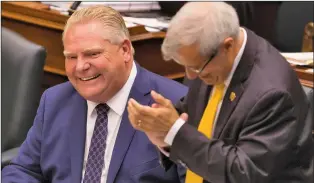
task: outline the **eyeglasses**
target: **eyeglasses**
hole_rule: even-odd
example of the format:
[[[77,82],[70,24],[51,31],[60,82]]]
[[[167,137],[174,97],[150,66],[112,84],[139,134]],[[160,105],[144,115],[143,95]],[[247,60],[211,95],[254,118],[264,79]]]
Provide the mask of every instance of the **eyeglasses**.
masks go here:
[[[190,70],[198,74],[199,76],[200,74],[205,68],[212,60],[217,54],[217,51],[214,51],[210,58],[208,60],[201,68],[202,69],[196,69],[189,67]]]

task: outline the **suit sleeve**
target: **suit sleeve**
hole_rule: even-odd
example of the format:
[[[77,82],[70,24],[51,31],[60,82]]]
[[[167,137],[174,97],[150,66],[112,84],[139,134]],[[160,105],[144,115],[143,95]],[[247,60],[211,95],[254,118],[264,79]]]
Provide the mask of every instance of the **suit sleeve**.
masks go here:
[[[34,122],[33,126],[31,127],[25,140],[21,146],[17,157],[7,166],[3,168],[2,173],[2,182],[5,183],[13,183],[11,182],[20,183],[26,182],[31,183],[37,183],[44,182],[44,180],[40,165],[41,144],[42,138],[42,129],[44,118],[45,96],[45,92],[41,99],[40,103]]]
[[[287,158],[291,158],[292,154],[293,144],[297,129],[296,110],[291,99],[289,94],[277,91],[270,91],[264,94],[249,112],[247,120],[244,122],[242,130],[240,131],[238,139],[208,139],[194,127],[188,124],[183,125],[176,136],[172,145],[170,155],[170,159],[176,162],[181,161],[185,163],[188,168],[210,182],[233,183],[260,183],[269,182],[269,175],[276,170],[276,165],[282,165]]]

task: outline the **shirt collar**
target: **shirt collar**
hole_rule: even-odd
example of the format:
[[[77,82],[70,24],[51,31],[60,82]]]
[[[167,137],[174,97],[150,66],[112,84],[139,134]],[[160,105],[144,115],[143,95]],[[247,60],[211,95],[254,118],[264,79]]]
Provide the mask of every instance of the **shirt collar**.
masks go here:
[[[135,62],[133,62],[131,72],[129,77],[127,81],[124,85],[112,98],[108,100],[106,104],[116,113],[120,116],[122,116],[123,112],[124,112],[128,97],[134,82],[135,78],[137,74],[137,70]],[[87,100],[87,115],[90,116],[91,116],[95,108],[99,103]]]
[[[247,34],[245,29],[241,28],[239,29],[242,30],[244,34],[244,37],[242,45],[234,61],[231,71],[228,76],[226,80],[224,81],[225,87],[226,88],[228,88],[229,85],[236,69],[240,61],[243,54],[244,50],[247,40]]]

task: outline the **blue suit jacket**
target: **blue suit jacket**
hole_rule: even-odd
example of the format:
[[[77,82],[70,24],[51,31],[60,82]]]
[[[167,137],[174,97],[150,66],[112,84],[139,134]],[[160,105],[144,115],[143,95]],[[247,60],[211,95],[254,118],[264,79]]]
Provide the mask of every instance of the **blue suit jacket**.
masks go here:
[[[86,131],[86,126],[87,104],[85,99],[81,97],[69,82],[48,89],[43,95],[37,113],[34,123],[21,147],[17,158],[14,159],[11,164],[3,169],[2,174],[2,182],[7,183],[11,182],[26,183],[48,182],[59,183],[81,183]],[[167,172],[160,166],[157,149],[148,139],[144,133],[134,130],[128,119],[128,113],[125,109],[122,119],[117,138],[115,144],[109,169],[107,183],[167,183],[184,182],[185,174],[184,168],[175,165]],[[174,102],[176,102],[188,92],[186,87],[174,81],[161,77],[138,66],[138,72],[129,96],[135,99],[142,104],[151,105],[153,101],[150,95],[150,91],[154,90],[160,93]]]

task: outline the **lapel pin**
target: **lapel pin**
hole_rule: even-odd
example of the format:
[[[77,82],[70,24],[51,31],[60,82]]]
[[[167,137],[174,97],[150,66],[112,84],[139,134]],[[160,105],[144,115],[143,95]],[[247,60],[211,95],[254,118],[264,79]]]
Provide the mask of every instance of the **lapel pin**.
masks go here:
[[[229,98],[231,102],[236,98],[236,94],[233,92],[231,92]]]

